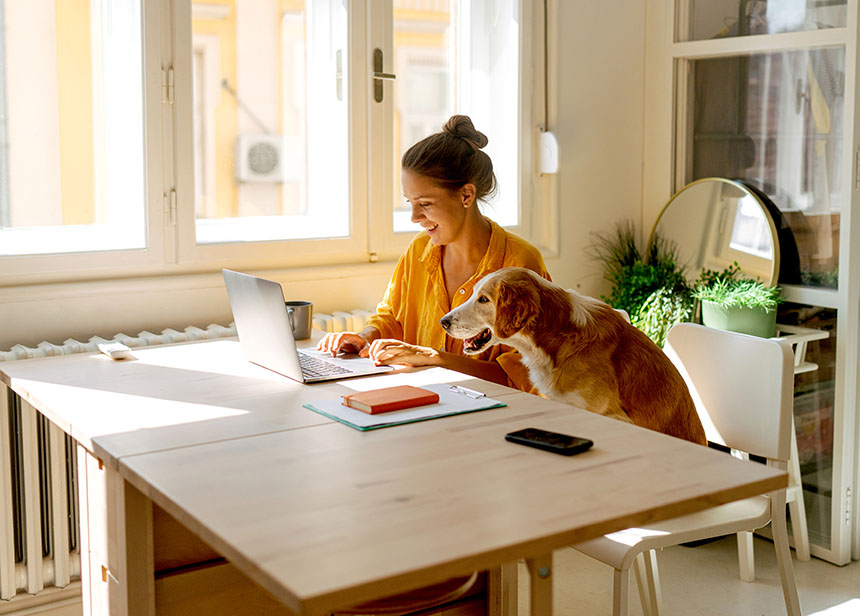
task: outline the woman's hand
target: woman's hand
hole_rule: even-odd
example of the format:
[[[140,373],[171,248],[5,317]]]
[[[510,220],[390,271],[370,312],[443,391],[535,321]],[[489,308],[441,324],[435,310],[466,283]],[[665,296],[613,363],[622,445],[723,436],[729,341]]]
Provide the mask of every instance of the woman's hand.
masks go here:
[[[414,345],[393,339],[377,339],[370,344],[368,356],[378,365],[403,364],[414,366],[441,365],[441,358],[439,351],[431,348]]]
[[[340,332],[336,333],[328,333],[319,343],[316,350],[330,352],[334,357],[339,353],[357,353],[363,357],[368,357],[369,344],[367,339],[361,335],[353,332]]]

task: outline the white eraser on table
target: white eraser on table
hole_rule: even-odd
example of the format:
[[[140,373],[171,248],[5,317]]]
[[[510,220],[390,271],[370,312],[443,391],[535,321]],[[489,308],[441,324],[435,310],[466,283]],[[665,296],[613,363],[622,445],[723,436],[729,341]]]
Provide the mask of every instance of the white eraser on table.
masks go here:
[[[97,345],[99,350],[104,354],[113,359],[124,359],[132,357],[130,348],[122,343],[114,342],[108,342],[106,343],[100,343]]]

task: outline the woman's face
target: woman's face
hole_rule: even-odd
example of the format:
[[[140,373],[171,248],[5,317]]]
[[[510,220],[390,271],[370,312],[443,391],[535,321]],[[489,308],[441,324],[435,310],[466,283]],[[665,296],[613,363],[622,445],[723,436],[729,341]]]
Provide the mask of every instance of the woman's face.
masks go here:
[[[412,222],[420,224],[428,234],[435,245],[439,246],[449,244],[457,238],[474,202],[474,189],[470,183],[456,191],[450,191],[439,185],[431,179],[405,169],[402,173],[402,185],[405,198],[410,202],[412,209]]]

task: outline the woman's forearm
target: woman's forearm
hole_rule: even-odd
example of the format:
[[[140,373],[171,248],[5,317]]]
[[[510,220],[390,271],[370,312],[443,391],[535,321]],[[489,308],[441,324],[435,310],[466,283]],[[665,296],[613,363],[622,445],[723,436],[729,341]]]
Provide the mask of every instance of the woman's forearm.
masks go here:
[[[381,335],[378,329],[372,326],[366,326],[358,335],[366,340],[368,344],[372,343],[374,340],[379,339]]]
[[[500,384],[505,385],[509,384],[508,376],[502,368],[497,362],[479,360],[464,356],[445,352],[439,352],[439,366]]]

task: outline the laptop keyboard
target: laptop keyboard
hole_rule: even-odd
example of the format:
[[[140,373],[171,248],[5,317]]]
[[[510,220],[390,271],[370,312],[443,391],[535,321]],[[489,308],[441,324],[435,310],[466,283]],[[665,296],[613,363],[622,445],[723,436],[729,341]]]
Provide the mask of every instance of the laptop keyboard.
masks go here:
[[[300,363],[303,374],[307,377],[333,376],[347,374],[353,374],[353,371],[307,354],[299,352]]]

